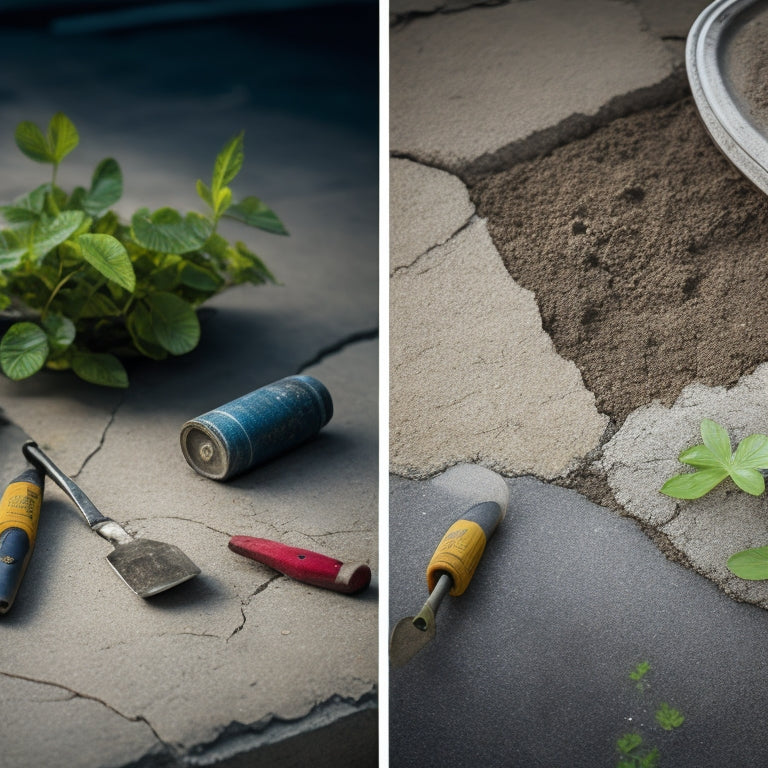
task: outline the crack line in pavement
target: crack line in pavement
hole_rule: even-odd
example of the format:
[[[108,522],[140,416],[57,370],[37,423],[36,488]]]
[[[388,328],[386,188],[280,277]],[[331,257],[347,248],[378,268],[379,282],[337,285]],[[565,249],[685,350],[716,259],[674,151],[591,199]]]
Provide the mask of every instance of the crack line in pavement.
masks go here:
[[[425,251],[417,256],[408,264],[399,266],[390,273],[390,278],[402,273],[406,273],[413,269],[421,261],[430,255],[433,251],[444,246],[467,229],[477,221],[481,221],[481,219],[476,213],[472,213],[466,221],[442,241],[431,246]],[[431,269],[430,268],[421,273],[422,274]]]
[[[451,15],[461,13],[479,8],[496,7],[510,4],[512,0],[478,0],[478,1],[462,7],[448,7],[445,3],[429,11],[416,10],[399,13],[392,13],[390,20],[390,28],[393,30],[398,30],[403,28],[415,20],[432,17],[438,15]]]
[[[318,353],[307,361],[300,365],[296,371],[296,375],[302,374],[305,369],[316,365],[323,361],[326,357],[342,351],[346,346],[363,341],[370,341],[378,338],[379,334],[379,327],[371,329],[365,330],[352,333],[336,342],[320,349]]]
[[[77,479],[89,462],[103,447],[106,437],[108,431],[114,422],[118,411],[125,401],[125,393],[123,392],[110,414],[107,423],[102,431],[98,444],[85,458],[80,467],[72,476],[73,479]]]
[[[38,679],[24,675],[0,670],[0,675],[11,679],[15,679],[36,684],[50,686],[66,692],[70,694],[69,700],[76,698],[93,701],[103,706],[115,714],[129,722],[143,723],[149,728],[157,740],[161,744],[170,751],[173,751],[169,744],[162,738],[158,732],[145,716],[141,715],[128,716],[109,703],[95,696],[77,691],[63,684],[48,680]]]
[[[284,576],[280,573],[276,573],[276,574],[263,583],[258,586],[245,600],[241,600],[241,604],[240,608],[242,617],[242,622],[234,629],[226,640],[228,642],[235,635],[244,629],[247,619],[245,611],[245,607],[249,606],[252,599],[257,595],[266,590],[269,585],[276,580]]]

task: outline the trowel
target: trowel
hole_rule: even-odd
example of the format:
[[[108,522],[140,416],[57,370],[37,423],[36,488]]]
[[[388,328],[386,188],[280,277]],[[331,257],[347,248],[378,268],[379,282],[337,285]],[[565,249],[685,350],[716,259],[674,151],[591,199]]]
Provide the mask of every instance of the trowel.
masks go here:
[[[189,580],[200,573],[200,569],[177,546],[148,539],[135,539],[116,522],[102,514],[74,481],[63,473],[39,447],[34,441],[27,441],[22,448],[24,455],[31,463],[45,472],[67,495],[82,513],[92,530],[110,542],[116,548],[106,557],[117,573],[134,592],[145,599]]]
[[[428,565],[426,574],[429,596],[417,616],[403,618],[393,628],[390,639],[390,663],[396,668],[403,666],[436,636],[436,614],[446,595],[459,596],[465,592],[481,559],[488,541],[505,515],[508,504],[508,490],[503,478],[489,470],[471,465],[459,465],[446,472],[443,485],[466,486],[479,484],[485,487],[479,492],[491,499],[474,504],[448,529],[436,549]]]

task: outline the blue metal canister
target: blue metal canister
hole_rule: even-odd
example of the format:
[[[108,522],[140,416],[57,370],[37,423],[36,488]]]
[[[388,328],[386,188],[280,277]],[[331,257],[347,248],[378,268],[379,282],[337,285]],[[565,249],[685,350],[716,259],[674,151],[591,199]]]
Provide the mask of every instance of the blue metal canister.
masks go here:
[[[291,449],[317,434],[332,417],[333,407],[331,396],[323,383],[310,376],[289,376],[252,392],[187,422],[183,425],[180,438],[182,451],[188,463],[200,474],[211,479],[226,480]]]

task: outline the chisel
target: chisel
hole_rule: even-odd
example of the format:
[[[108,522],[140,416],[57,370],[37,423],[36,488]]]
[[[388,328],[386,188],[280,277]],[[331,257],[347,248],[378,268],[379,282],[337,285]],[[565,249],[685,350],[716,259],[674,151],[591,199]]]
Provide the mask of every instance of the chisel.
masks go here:
[[[371,578],[371,571],[369,566],[363,563],[346,563],[325,555],[305,549],[289,546],[282,543],[266,539],[246,536],[235,536],[230,539],[229,548],[234,552],[264,564],[298,581],[338,592],[349,594],[361,591],[369,585]]]
[[[43,494],[44,474],[35,467],[30,467],[9,483],[0,500],[0,614],[6,613],[12,606],[32,554],[35,543]]]
[[[403,618],[395,626],[390,637],[390,661],[393,667],[403,666],[436,635],[435,618],[439,607],[446,594],[459,597],[466,590],[481,559],[488,541],[505,515],[506,509],[495,501],[486,501],[474,505],[448,529],[435,551],[427,567],[427,583],[430,594],[420,612],[414,617]]]

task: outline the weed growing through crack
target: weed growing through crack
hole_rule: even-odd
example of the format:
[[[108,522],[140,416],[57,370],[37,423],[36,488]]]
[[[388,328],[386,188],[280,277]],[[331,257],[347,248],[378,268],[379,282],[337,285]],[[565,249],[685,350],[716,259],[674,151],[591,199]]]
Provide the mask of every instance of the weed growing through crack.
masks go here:
[[[729,476],[739,488],[754,496],[761,496],[765,490],[765,479],[759,470],[768,469],[768,435],[754,434],[747,436],[739,444],[732,454],[729,435],[723,427],[710,419],[703,419],[700,428],[703,444],[698,444],[684,450],[678,456],[679,461],[695,468],[695,472],[676,475],[665,482],[660,491],[670,497],[682,499],[699,499]],[[727,566],[734,575],[746,580],[768,580],[768,545],[744,550],[733,554],[727,561]]]
[[[635,732],[628,732],[621,735],[616,742],[616,749],[619,755],[616,768],[657,768],[660,760],[660,751],[656,746],[647,743],[643,734]],[[680,727],[686,719],[681,712],[665,702],[661,702],[655,711],[654,716],[655,722],[666,732],[672,731]],[[634,681],[636,689],[642,694],[649,688],[647,676],[651,669],[650,663],[646,661],[641,661],[629,672],[629,678]]]

